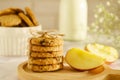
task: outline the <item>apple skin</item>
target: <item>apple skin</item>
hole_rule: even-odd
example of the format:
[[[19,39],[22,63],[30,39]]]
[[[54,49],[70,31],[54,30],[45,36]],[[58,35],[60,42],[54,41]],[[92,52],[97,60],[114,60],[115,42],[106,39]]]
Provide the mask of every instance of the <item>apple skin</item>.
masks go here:
[[[68,51],[65,57],[65,61],[73,68],[79,71],[85,71],[93,69],[98,67],[99,66],[103,65],[104,63],[104,59],[101,57],[93,54],[87,51],[83,50],[82,50],[79,48],[73,48],[69,50]]]
[[[105,63],[109,65],[115,62],[116,61],[108,62],[110,61],[105,61]]]
[[[96,45],[100,46],[98,45],[102,46],[112,49],[115,53],[116,57],[112,60],[108,59],[108,57],[104,57],[105,59],[105,63],[109,65],[116,61],[117,60],[119,56],[118,57],[118,53],[116,49],[112,47],[106,46],[99,44],[94,43],[90,44],[86,45],[84,49],[89,52],[94,53],[90,48],[90,46],[88,45],[94,45],[92,46]],[[105,51],[103,54],[107,54]],[[111,52],[111,56],[115,56],[112,54]],[[110,54],[107,55],[110,56]],[[95,54],[97,54],[96,52]]]
[[[81,69],[75,68],[71,66],[70,65],[71,68],[77,71],[84,72],[84,71],[88,71],[96,69],[97,67],[90,69]]]
[[[103,72],[105,69],[103,65],[102,65],[98,67],[90,70],[88,72],[93,74],[97,74]]]

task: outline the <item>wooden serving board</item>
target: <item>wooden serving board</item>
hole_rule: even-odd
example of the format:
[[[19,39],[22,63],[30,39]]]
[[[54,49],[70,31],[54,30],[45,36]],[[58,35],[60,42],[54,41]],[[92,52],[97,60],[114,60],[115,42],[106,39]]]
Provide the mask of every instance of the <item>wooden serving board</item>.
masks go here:
[[[21,63],[18,67],[18,76],[20,80],[120,80],[120,70],[113,70],[111,69],[107,66],[104,71],[98,74],[92,74],[86,71],[84,72],[80,72],[75,70],[71,68],[66,64],[65,64],[63,69],[58,71],[52,72],[43,72],[41,73],[33,72],[29,70],[28,70],[26,66],[27,66],[27,62],[25,62]],[[112,76],[113,78],[115,75],[116,79],[115,78],[113,79],[109,79],[107,78],[112,78],[108,75],[111,74],[116,74]],[[116,75],[117,73],[117,77]]]

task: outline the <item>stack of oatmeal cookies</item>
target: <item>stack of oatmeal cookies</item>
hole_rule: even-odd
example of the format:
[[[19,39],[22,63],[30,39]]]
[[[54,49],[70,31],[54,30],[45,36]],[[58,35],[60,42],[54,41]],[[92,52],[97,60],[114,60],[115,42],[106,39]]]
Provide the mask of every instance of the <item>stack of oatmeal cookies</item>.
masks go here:
[[[47,32],[42,32],[39,37],[32,37],[30,40],[30,47],[29,54],[28,65],[28,69],[32,70],[30,71],[40,72],[51,71],[55,71],[63,68],[63,39],[61,35],[57,34],[51,34]]]

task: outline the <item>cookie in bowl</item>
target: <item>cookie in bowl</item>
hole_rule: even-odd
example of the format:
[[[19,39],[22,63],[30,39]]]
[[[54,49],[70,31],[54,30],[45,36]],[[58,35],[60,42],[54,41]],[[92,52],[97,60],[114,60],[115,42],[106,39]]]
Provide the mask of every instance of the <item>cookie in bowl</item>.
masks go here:
[[[32,19],[28,16],[28,12],[25,11],[19,8],[9,8],[1,10],[0,11],[0,46],[1,44],[0,49],[0,56],[21,56],[26,55],[27,49],[28,42],[27,44],[28,39],[32,36],[31,31],[41,31],[41,26],[36,18],[34,18],[33,18],[36,22],[38,24],[34,24],[33,20],[30,20]],[[26,8],[30,10],[32,14],[32,17],[34,14],[34,17],[35,17],[34,13],[32,11],[29,7],[25,7],[26,10]],[[21,17],[21,15],[20,15],[19,14],[25,15]],[[32,23],[29,23],[30,21]],[[27,20],[26,18],[27,16]],[[29,19],[29,22],[28,21]]]

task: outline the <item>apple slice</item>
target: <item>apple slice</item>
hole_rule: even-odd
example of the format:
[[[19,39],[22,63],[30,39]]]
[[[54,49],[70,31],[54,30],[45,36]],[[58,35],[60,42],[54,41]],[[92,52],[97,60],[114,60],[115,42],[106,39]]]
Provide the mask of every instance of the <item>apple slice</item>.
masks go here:
[[[92,53],[102,57],[105,58],[106,63],[110,64],[111,63],[118,59],[118,53],[116,49],[112,47],[107,46],[99,44],[93,43],[94,44],[90,44],[86,45],[85,50],[86,50]]]
[[[99,67],[89,70],[89,73],[96,74],[103,72],[105,68],[104,67],[103,65],[99,66]]]
[[[84,70],[82,71],[86,70],[89,70],[97,67],[103,64],[104,63],[104,59],[101,57],[96,55],[84,50],[78,49],[80,48],[73,48],[69,50],[68,51],[65,57],[66,62],[73,68],[81,71]]]

